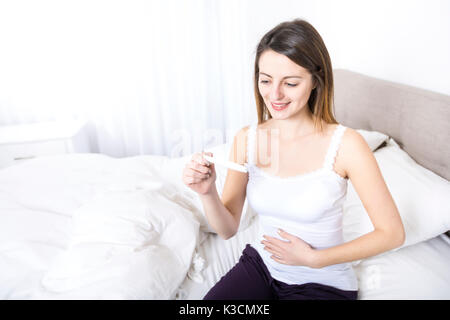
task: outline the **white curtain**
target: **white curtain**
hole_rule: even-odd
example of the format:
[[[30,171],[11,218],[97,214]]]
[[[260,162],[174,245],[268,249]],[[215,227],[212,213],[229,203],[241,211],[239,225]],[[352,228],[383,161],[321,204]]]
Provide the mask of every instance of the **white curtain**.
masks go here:
[[[118,157],[146,154],[165,155],[173,157],[182,156],[229,141],[240,128],[256,120],[252,78],[254,54],[258,39],[248,31],[254,21],[248,21],[248,14],[258,2],[235,0],[81,1],[0,1],[0,126],[63,119],[88,119],[94,151]],[[258,37],[268,30],[260,30]]]

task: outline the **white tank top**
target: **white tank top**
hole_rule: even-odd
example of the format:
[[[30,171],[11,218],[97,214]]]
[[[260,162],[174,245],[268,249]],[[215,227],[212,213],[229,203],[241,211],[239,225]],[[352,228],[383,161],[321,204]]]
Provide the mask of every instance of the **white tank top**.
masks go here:
[[[255,152],[256,130],[257,124],[252,124],[248,130],[247,153],[249,177],[246,191],[248,203],[259,216],[259,234],[252,246],[258,251],[273,278],[289,284],[317,283],[331,286],[344,290],[358,290],[357,279],[350,262],[327,266],[319,269],[302,266],[292,266],[279,263],[272,259],[269,252],[263,249],[261,242],[264,234],[281,239],[277,232],[278,228],[299,237],[316,249],[322,249],[335,246],[343,243],[342,223],[343,205],[347,191],[347,180],[343,178],[334,171],[333,166],[342,136],[346,128],[339,123],[332,136],[322,167],[312,172],[285,178],[268,174],[256,165],[254,159]]]

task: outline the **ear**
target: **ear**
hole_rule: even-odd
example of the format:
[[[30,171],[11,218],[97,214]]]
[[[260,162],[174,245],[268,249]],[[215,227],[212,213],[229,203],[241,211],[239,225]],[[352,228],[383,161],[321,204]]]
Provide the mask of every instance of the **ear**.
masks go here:
[[[317,86],[317,82],[316,78],[313,78],[313,86],[311,90],[314,90]]]

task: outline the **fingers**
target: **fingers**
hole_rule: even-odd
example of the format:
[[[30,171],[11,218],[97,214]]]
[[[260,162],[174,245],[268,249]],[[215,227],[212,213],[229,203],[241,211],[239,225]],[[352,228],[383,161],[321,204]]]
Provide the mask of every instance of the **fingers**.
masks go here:
[[[264,246],[264,250],[268,251],[273,254],[280,257],[282,254],[281,249],[273,245],[266,243],[264,243],[265,247]]]
[[[197,183],[209,178],[210,177],[212,173],[210,169],[205,170],[201,168],[199,169],[191,168],[188,170],[186,170],[185,175],[187,183],[191,184],[193,183]],[[200,170],[202,171],[197,171]]]
[[[203,155],[207,155],[212,156],[212,153],[208,152],[202,152],[198,153],[195,153],[192,158],[191,160],[196,162],[201,165],[208,166],[211,164],[205,159],[204,159]]]
[[[212,170],[214,170],[214,168],[207,160],[203,158],[203,153],[197,153],[192,156],[190,161],[186,164],[185,169],[184,176],[186,184],[191,184],[198,183],[206,179],[210,178],[212,174]],[[205,152],[204,154],[213,155],[209,152]]]
[[[288,264],[286,260],[284,258],[284,250],[273,243],[269,241],[264,241],[264,240],[260,242],[265,245],[264,250],[265,250],[272,254],[271,255],[270,258],[280,263],[284,264]]]
[[[211,165],[207,160],[203,158],[201,154],[195,154],[191,160],[192,161],[188,162],[187,167],[200,174],[210,174],[212,173],[212,169]]]
[[[285,230],[280,229],[279,228],[278,233],[281,237],[290,241],[294,239],[296,237],[292,235],[287,232],[283,231]]]
[[[212,153],[206,152],[202,153],[198,153],[194,154],[190,162],[188,163],[189,167],[200,172],[206,173],[210,167],[213,165],[210,163],[205,158],[204,160],[203,154],[210,155],[212,155]]]
[[[194,176],[190,176],[186,175],[185,178],[186,183],[189,184],[193,184],[201,182],[209,178],[210,178],[211,175],[209,174],[204,175],[195,173]]]
[[[270,257],[277,262],[281,263],[282,264],[290,264],[287,261],[280,257],[273,255]]]
[[[263,236],[266,240],[266,242],[272,243],[272,244],[281,248],[282,247],[286,244],[290,242],[291,241],[284,240],[269,236],[265,235]]]
[[[264,249],[272,253],[274,253],[280,256],[283,249],[272,241],[268,240],[262,240],[261,243],[265,246]],[[267,236],[265,236],[263,237],[267,239]]]

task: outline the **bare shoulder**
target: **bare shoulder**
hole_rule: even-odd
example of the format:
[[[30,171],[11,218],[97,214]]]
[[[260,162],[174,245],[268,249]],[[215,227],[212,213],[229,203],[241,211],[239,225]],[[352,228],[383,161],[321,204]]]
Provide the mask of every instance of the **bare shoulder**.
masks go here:
[[[244,136],[242,137],[246,136],[250,127],[250,125],[248,125],[242,128],[237,132],[236,136]]]
[[[375,159],[371,150],[367,143],[361,134],[356,130],[352,128],[346,127],[346,130],[344,132],[339,150],[340,165],[342,169],[345,173],[347,177],[351,178],[353,171],[353,173],[364,167],[367,168],[367,164],[374,163]]]
[[[352,128],[346,127],[346,129],[344,132],[341,143],[342,147],[359,148],[363,148],[366,146],[368,146],[365,140],[361,134],[356,130]]]
[[[247,138],[250,125],[249,125],[240,129],[235,135],[231,150],[230,151],[230,156],[229,160],[235,162],[242,164],[243,164],[247,162]]]

